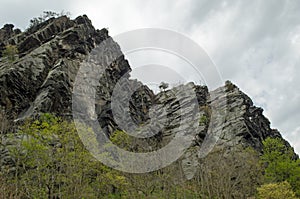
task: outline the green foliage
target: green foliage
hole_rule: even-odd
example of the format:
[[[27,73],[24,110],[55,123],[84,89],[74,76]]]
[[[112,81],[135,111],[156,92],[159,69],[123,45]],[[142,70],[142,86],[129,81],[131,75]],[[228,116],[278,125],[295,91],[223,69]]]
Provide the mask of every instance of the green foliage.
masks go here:
[[[170,167],[160,171],[138,175],[122,173],[104,166],[98,161],[93,158],[85,148],[80,139],[77,135],[75,125],[62,119],[49,114],[43,114],[38,120],[28,121],[19,130],[17,135],[20,139],[16,140],[14,147],[9,148],[10,155],[14,158],[16,167],[12,174],[6,175],[4,183],[12,186],[1,186],[6,184],[0,182],[0,190],[10,190],[5,196],[9,194],[17,197],[16,193],[23,193],[22,198],[110,198],[114,199],[125,198],[146,198],[196,198],[197,193],[193,191],[197,189],[197,184],[180,184],[176,178],[178,173],[178,169]],[[131,139],[124,131],[118,130],[112,134],[110,138],[113,143],[125,148],[130,147]],[[91,137],[91,143],[95,143],[95,137]],[[84,128],[88,131],[90,129]]]
[[[207,125],[209,120],[208,119],[206,115],[204,115],[200,117],[199,125],[203,126]]]
[[[129,149],[131,146],[131,138],[125,131],[117,130],[110,136],[110,140],[111,140],[113,144],[117,145],[122,148],[127,149]]]
[[[300,160],[293,160],[294,153],[292,148],[287,146],[282,139],[276,138],[268,138],[263,142],[264,148],[264,153],[261,158],[262,164],[266,165],[265,172],[265,183],[278,183],[286,181],[290,184],[297,195],[300,195]]]
[[[295,193],[293,191],[291,186],[288,182],[284,181],[284,182],[277,183],[265,184],[258,188],[258,199],[296,199]]]
[[[2,53],[2,55],[3,57],[8,59],[8,61],[12,62],[16,60],[18,54],[18,50],[16,46],[14,45],[7,45]]]
[[[208,105],[205,105],[198,108],[201,110],[199,111],[205,113],[200,117],[199,121],[199,125],[202,126],[207,126],[209,124],[211,115],[212,113],[211,114],[211,109]]]
[[[10,153],[16,161],[16,168],[14,176],[7,180],[14,185],[26,195],[26,198],[99,198],[109,194],[116,194],[121,191],[126,186],[125,177],[117,172],[106,167],[92,157],[88,151],[87,151],[76,133],[76,129],[74,124],[60,119],[49,114],[44,114],[38,120],[27,122],[23,126],[18,133],[18,136],[22,138],[16,146],[10,149]]]
[[[11,134],[10,140],[15,143],[8,148],[10,154],[13,158],[15,166],[9,170],[0,170],[0,198],[18,197],[27,198],[129,198],[227,198],[247,198],[255,195],[257,190],[259,198],[281,198],[295,198],[294,194],[299,193],[299,161],[293,160],[294,155],[292,149],[286,146],[283,140],[267,138],[264,142],[264,153],[261,157],[251,148],[236,148],[228,154],[228,150],[214,151],[201,160],[198,171],[193,179],[186,181],[182,180],[184,175],[180,161],[160,170],[144,174],[127,174],[108,168],[92,157],[90,153],[85,148],[76,132],[75,125],[71,122],[65,121],[50,114],[43,114],[37,120],[25,122],[16,134]],[[126,150],[133,150],[136,141],[124,131],[116,130],[110,137],[112,143]],[[89,148],[98,147],[96,137],[89,132],[90,137],[80,137],[89,143]],[[263,172],[259,160],[265,165],[264,176],[264,185],[257,189],[262,183],[261,177]],[[210,111],[209,107],[203,108],[206,118]],[[91,129],[79,125],[80,130],[91,131]],[[206,123],[208,119],[203,117],[200,122]]]
[[[292,149],[293,148],[287,147],[283,139],[277,138],[267,138],[267,139],[263,141],[264,151],[264,156],[261,158],[265,158],[270,161],[285,160],[291,160],[293,157],[294,153]]]
[[[10,182],[8,182],[5,175],[1,174],[1,171],[0,174],[0,198],[3,199],[20,199],[24,195],[23,193],[18,191],[18,190],[14,184],[10,184]]]

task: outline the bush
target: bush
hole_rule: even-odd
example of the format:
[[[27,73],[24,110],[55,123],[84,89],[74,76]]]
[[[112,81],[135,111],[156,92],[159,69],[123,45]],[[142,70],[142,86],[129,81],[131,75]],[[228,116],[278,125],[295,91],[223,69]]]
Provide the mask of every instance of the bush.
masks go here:
[[[232,91],[237,87],[230,81],[228,79],[225,83],[226,90],[227,92]]]
[[[161,82],[159,86],[159,89],[165,91],[169,86],[169,84],[164,82]]]
[[[286,181],[279,183],[275,183],[267,184],[263,185],[257,189],[258,191],[258,199],[296,199],[295,193],[293,191],[291,185],[287,182]]]
[[[207,116],[204,115],[200,117],[199,125],[202,126],[203,126],[207,125],[209,120],[208,120]]]
[[[131,138],[125,131],[117,130],[110,136],[110,140],[111,140],[113,144],[117,145],[122,148],[129,150],[130,148],[132,143],[131,142]]]
[[[18,50],[16,46],[14,45],[7,45],[2,53],[2,55],[3,57],[8,59],[11,62],[15,61],[17,57],[18,53]]]
[[[27,122],[20,129],[17,134],[18,139],[18,143],[9,149],[10,156],[15,160],[16,168],[13,175],[7,177],[7,182],[16,187],[25,195],[24,198],[102,198],[109,194],[118,194],[125,185],[125,180],[124,176],[115,171],[108,168],[93,158],[82,143],[76,131],[75,125],[49,114],[44,114],[38,120]]]

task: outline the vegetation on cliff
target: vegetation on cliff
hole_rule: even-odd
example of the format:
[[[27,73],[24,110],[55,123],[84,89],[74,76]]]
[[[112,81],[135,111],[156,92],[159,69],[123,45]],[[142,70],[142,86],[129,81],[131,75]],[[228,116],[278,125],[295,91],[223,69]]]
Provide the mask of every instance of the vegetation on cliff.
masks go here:
[[[233,151],[226,155],[226,150],[216,151],[202,160],[198,172],[192,180],[185,180],[179,162],[158,171],[146,174],[130,174],[117,171],[107,167],[95,159],[85,148],[78,136],[74,124],[49,114],[43,114],[36,120],[27,120],[16,133],[1,135],[2,140],[6,139],[15,144],[7,145],[12,161],[12,165],[7,165],[0,170],[0,198],[242,198],[246,197],[271,198],[296,198],[295,194],[299,194],[300,189],[299,184],[299,160],[294,160],[292,151],[283,144],[282,140],[269,138],[264,141],[264,154],[260,155],[250,148]],[[112,142],[124,148],[130,147],[130,140],[125,132],[117,130],[111,137]]]

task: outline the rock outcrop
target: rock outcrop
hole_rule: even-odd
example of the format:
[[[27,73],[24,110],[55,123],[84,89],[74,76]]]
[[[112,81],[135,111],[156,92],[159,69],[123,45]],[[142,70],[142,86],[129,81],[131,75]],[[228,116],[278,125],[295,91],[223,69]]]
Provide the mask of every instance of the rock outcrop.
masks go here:
[[[250,146],[262,153],[262,141],[268,137],[277,137],[282,138],[278,131],[270,128],[270,122],[264,117],[262,109],[254,106],[250,98],[229,81],[224,86],[214,91],[208,91],[206,86],[195,85],[191,83],[183,85],[155,94],[146,86],[136,80],[130,80],[130,73],[131,69],[127,60],[122,55],[106,66],[103,76],[99,77],[96,93],[95,105],[97,118],[102,128],[109,135],[117,129],[126,130],[133,126],[150,126],[146,129],[149,133],[156,132],[153,138],[142,139],[137,145],[142,147],[145,152],[164,146],[171,141],[176,133],[187,132],[194,137],[192,146],[193,150],[188,150],[182,160],[188,176],[192,176],[190,167],[195,167],[198,159],[202,157],[211,150],[210,145],[219,148],[240,146],[245,147]],[[5,25],[0,31],[0,107],[4,108],[9,120],[18,122],[30,117],[34,117],[43,112],[54,113],[68,119],[72,118],[72,91],[76,76],[81,63],[86,59],[91,51],[102,42],[110,38],[106,29],[98,30],[94,28],[90,20],[85,15],[72,20],[65,16],[50,19],[22,33],[19,29],[14,30],[12,25]],[[129,117],[122,119],[126,123],[121,127],[115,119],[127,110],[121,106],[116,108],[117,114],[113,114],[111,97],[120,78],[125,78],[124,84],[131,95],[127,96],[121,94],[117,97],[128,102]],[[7,44],[16,46],[18,50],[17,59],[11,62],[1,55]],[[105,62],[115,53],[108,50],[101,62]],[[117,43],[111,40],[114,51],[122,54],[121,50]],[[195,94],[195,98],[189,98],[187,90],[191,90]],[[3,149],[0,158],[5,162],[7,158]],[[156,124],[150,119],[156,117]],[[138,89],[133,89],[138,85]]]
[[[102,41],[109,37],[106,29],[95,30],[90,21],[86,16],[81,16],[74,20],[71,20],[64,16],[58,18],[49,20],[39,25],[40,29],[31,29],[27,32],[22,33],[8,38],[2,43],[16,45],[19,53],[16,61],[11,63],[3,58],[0,64],[0,105],[5,108],[9,116],[13,119],[18,119],[32,116],[39,112],[50,112],[62,114],[66,114],[70,113],[70,109],[72,85],[80,63],[87,55],[89,51]]]

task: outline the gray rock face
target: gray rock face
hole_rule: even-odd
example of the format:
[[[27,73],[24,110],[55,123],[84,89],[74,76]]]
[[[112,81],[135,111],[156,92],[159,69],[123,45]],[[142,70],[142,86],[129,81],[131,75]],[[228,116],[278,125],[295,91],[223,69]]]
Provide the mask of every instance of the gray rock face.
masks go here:
[[[183,85],[155,94],[146,86],[136,80],[130,80],[130,74],[131,68],[123,55],[104,68],[104,74],[97,83],[95,107],[98,121],[108,135],[119,129],[127,130],[132,126],[145,127],[147,133],[156,133],[152,138],[140,139],[136,147],[141,147],[143,151],[150,151],[164,146],[172,140],[177,133],[194,137],[191,147],[182,158],[183,169],[189,179],[193,176],[194,169],[197,165],[197,161],[214,148],[219,148],[240,146],[245,147],[251,146],[258,151],[262,152],[262,140],[268,137],[277,137],[282,138],[279,132],[270,128],[270,122],[264,117],[262,109],[254,106],[250,98],[229,81],[222,87],[214,91],[208,91],[207,87],[191,83]],[[72,110],[72,92],[75,79],[80,65],[88,56],[89,52],[102,42],[110,38],[106,29],[96,30],[87,16],[81,16],[73,20],[64,16],[57,18],[52,18],[34,27],[23,33],[17,30],[13,30],[13,25],[5,25],[0,31],[0,58],[5,45],[14,44],[18,49],[18,59],[13,63],[1,58],[0,67],[0,106],[4,108],[10,120],[19,121],[29,117],[33,117],[43,112],[50,112],[70,119]],[[117,84],[121,78],[125,78],[122,84],[131,95],[117,93],[118,98],[127,101],[129,105],[115,107],[117,113],[113,115],[111,98]],[[102,65],[112,56],[114,52],[107,51],[105,55],[100,61]],[[4,147],[0,153],[1,161],[9,162]],[[114,51],[122,54],[121,50],[117,43],[111,40]],[[125,123],[122,127],[116,120],[119,116]],[[122,118],[122,114],[127,112],[128,118]],[[191,99],[189,91],[196,95]]]
[[[41,24],[39,30],[32,29],[17,36],[12,36],[6,40],[13,40],[19,51],[19,59],[12,63],[6,62],[4,59],[0,64],[0,105],[6,108],[8,115],[15,119],[33,116],[39,112],[52,112],[70,114],[70,108],[72,85],[80,63],[87,56],[88,52],[103,40],[109,37],[105,29],[99,30],[95,30],[90,21],[85,15],[74,20],[71,20],[66,17],[62,17],[49,20]]]
[[[226,95],[227,102],[225,108],[224,106],[224,111],[226,111],[226,116],[225,120],[222,124],[222,131],[219,142],[220,145],[224,145],[224,144],[232,146],[237,145],[241,145],[246,147],[250,146],[257,150],[257,151],[262,152],[262,141],[268,137],[274,137],[283,138],[278,131],[270,128],[270,123],[268,119],[263,115],[263,109],[259,107],[254,106],[252,100],[236,86],[229,82],[227,82],[224,88]]]

